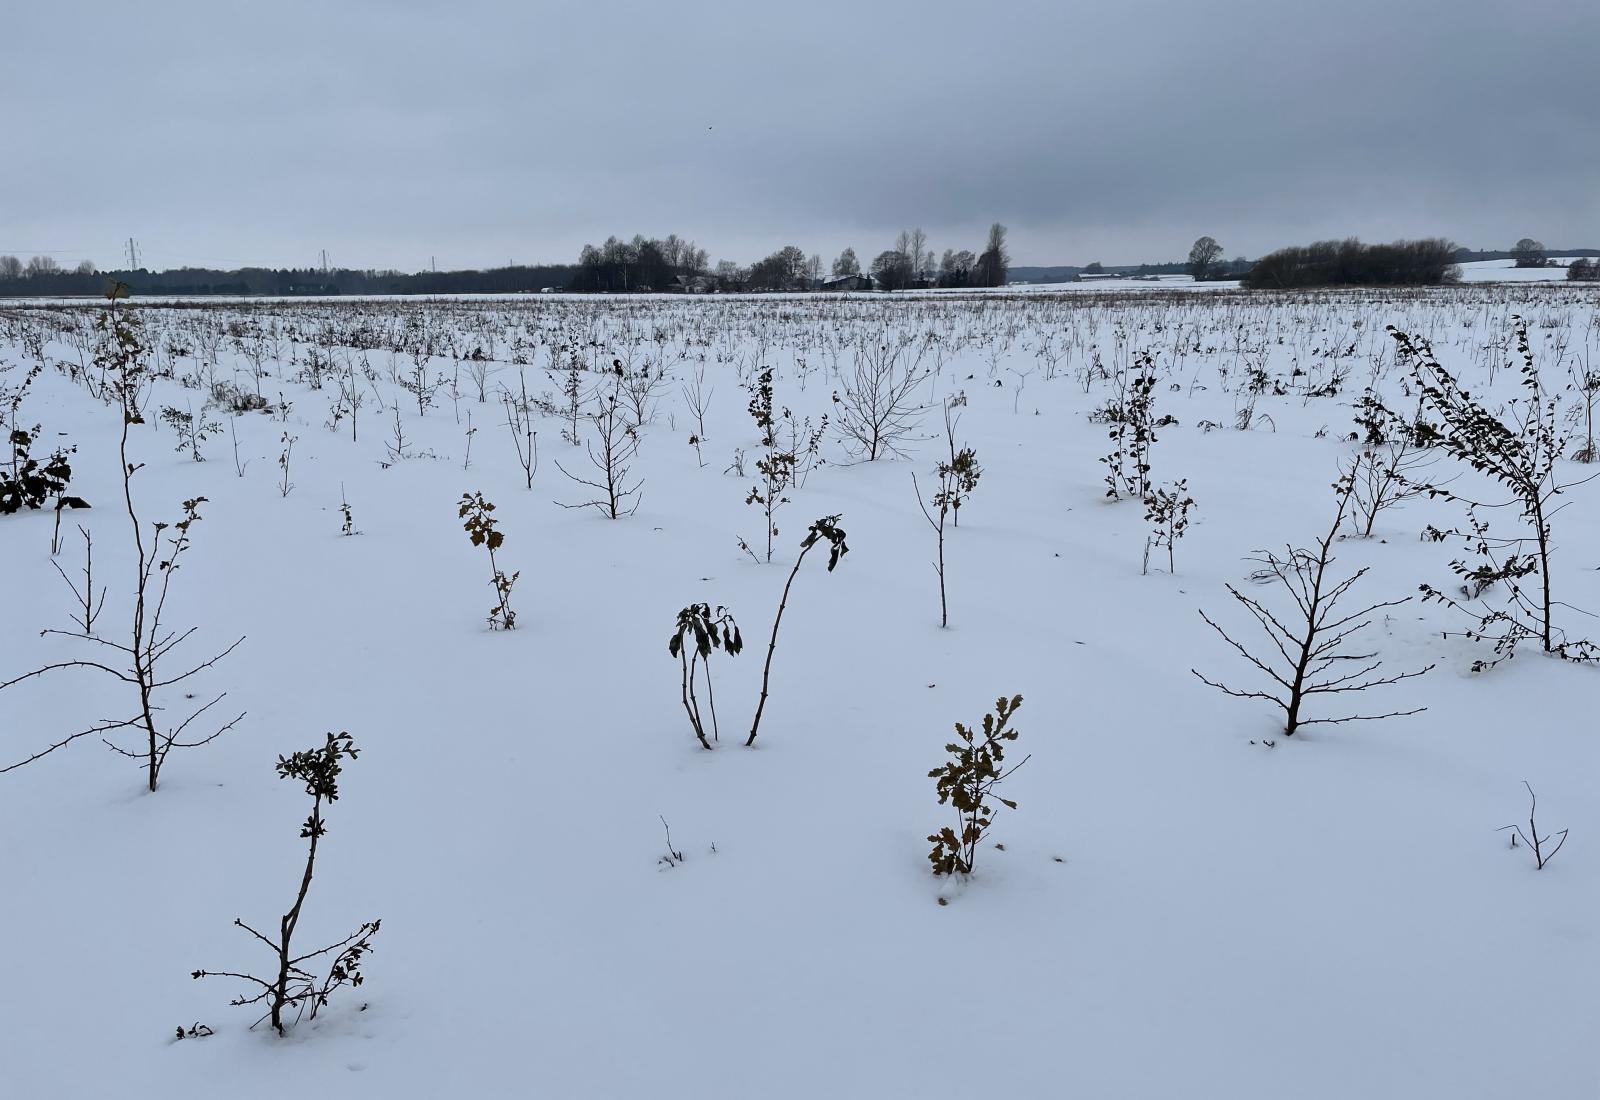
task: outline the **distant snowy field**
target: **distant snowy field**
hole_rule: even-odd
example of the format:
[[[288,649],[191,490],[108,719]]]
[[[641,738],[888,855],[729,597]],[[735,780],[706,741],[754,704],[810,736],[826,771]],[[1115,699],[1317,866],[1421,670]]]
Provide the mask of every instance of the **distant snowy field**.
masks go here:
[[[136,765],[88,737],[0,778],[5,996],[0,998],[0,1093],[8,1097],[624,1097],[1591,1098],[1600,1094],[1600,742],[1593,719],[1600,669],[1541,656],[1536,645],[1482,674],[1459,614],[1414,600],[1380,613],[1361,641],[1395,672],[1436,665],[1426,676],[1315,710],[1425,713],[1282,734],[1270,707],[1216,693],[1191,674],[1258,684],[1198,611],[1257,643],[1227,584],[1282,607],[1282,593],[1251,583],[1253,550],[1314,543],[1333,521],[1332,480],[1356,451],[1355,403],[1367,386],[1408,412],[1416,400],[1386,324],[1431,340],[1441,363],[1499,410],[1518,393],[1512,316],[1524,317],[1546,390],[1583,446],[1585,374],[1600,371],[1600,291],[1499,264],[1467,265],[1465,286],[1431,292],[1175,293],[1148,282],[950,296],[249,302],[138,309],[156,379],[130,438],[135,508],[147,525],[204,496],[166,613],[198,661],[245,637],[233,654],[157,700],[171,714],[224,691],[240,725],[208,746],[173,752],[152,795]],[[119,475],[119,412],[97,397],[95,305],[0,303],[0,390],[42,365],[14,421],[76,451],[72,488],[94,507],[66,514],[55,560],[49,510],[0,517],[5,581],[0,682],[49,662],[107,658],[101,646],[40,631],[67,628],[86,526],[107,598],[96,632],[117,641],[129,630],[133,543]],[[301,878],[307,798],[273,763],[342,729],[364,750],[344,771],[296,942],[311,949],[381,916],[365,982],[280,1039],[228,1001],[240,988],[191,970],[264,972],[271,956],[232,921],[275,932]],[[1024,695],[1008,797],[969,881],[930,875],[925,835],[954,820],[928,779],[953,731],[1015,692]],[[1161,550],[1141,575],[1148,524],[1138,500],[1105,500],[1108,427],[1093,420],[1146,352],[1155,366],[1154,482],[1184,480],[1196,503],[1170,575]],[[1364,568],[1355,607],[1450,585],[1459,546],[1418,537],[1463,522],[1456,503],[1414,498],[1379,514],[1372,538],[1338,542],[1336,576]],[[636,391],[638,511],[615,522],[585,508],[586,450],[561,438],[573,360],[586,412],[617,387],[614,360]],[[0,767],[127,707],[127,688],[92,670],[66,669],[0,692]],[[922,373],[903,456],[863,462],[837,430],[857,356],[887,343]],[[700,599],[732,609],[746,651],[712,660],[723,739],[708,753],[692,737],[667,641],[678,609]],[[765,366],[800,435],[829,418],[804,485],[787,491],[771,564],[751,490],[761,449],[748,389]],[[1558,620],[1572,639],[1600,634],[1600,482],[1572,488],[1553,524]],[[939,408],[950,403],[985,472],[946,545],[951,627],[940,630],[934,535],[916,503],[945,447]],[[850,549],[832,574],[814,552],[793,582],[757,747],[742,747],[780,594],[810,521],[838,512]],[[455,505],[471,489],[497,504],[518,629],[490,632],[487,559],[462,530]],[[1539,829],[1571,837],[1544,871],[1499,828],[1529,816],[1524,779],[1538,792]],[[540,461],[528,491],[501,400],[527,382]],[[167,406],[214,420],[197,463],[159,413]],[[273,411],[232,414],[206,404],[213,384],[262,395]],[[1443,455],[1432,476],[1501,499]],[[708,396],[702,433],[685,389],[698,375]],[[1596,469],[1563,458],[1559,476],[1577,482]],[[216,1034],[175,1042],[174,1028],[199,1022]]]

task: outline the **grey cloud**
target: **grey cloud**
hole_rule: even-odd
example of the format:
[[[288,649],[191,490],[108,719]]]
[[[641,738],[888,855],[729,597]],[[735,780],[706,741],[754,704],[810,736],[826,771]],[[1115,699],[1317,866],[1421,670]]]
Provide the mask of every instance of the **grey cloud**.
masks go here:
[[[328,3],[115,5],[99,1],[10,11],[0,49],[0,249],[76,250],[106,266],[129,234],[142,240],[151,263],[310,263],[319,248],[351,266],[408,267],[572,259],[582,242],[636,232],[691,236],[718,257],[751,258],[790,241],[828,256],[848,244],[871,256],[903,226],[923,225],[935,246],[977,247],[988,220],[1006,221],[1023,264],[1177,259],[1201,232],[1247,255],[1311,237],[1443,234],[1474,247],[1501,247],[1528,233],[1554,244],[1600,244],[1600,109],[1592,93],[1600,6],[1587,0],[1445,0],[1058,2],[562,3]]]

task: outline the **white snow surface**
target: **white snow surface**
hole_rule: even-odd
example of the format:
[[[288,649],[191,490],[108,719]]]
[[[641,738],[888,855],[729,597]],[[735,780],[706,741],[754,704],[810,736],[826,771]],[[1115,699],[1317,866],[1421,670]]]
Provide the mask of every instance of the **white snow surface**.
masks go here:
[[[1413,717],[1309,728],[1286,740],[1271,708],[1211,691],[1190,672],[1254,683],[1198,610],[1255,641],[1225,583],[1249,589],[1250,552],[1321,537],[1363,386],[1405,403],[1388,323],[1423,336],[1475,392],[1515,396],[1511,316],[1524,316],[1549,390],[1574,409],[1568,371],[1600,370],[1600,292],[1532,284],[1283,295],[1080,292],[916,297],[233,303],[136,310],[157,350],[150,422],[132,429],[134,502],[144,522],[179,519],[179,501],[206,496],[167,611],[200,660],[244,635],[238,651],[161,701],[225,692],[244,722],[210,746],[172,753],[153,794],[135,764],[87,737],[0,779],[1,1093],[8,1097],[862,1097],[1591,1098],[1600,1094],[1600,814],[1595,670],[1535,650],[1477,675],[1459,615],[1413,600],[1381,615],[1365,638],[1393,672],[1437,665],[1355,709],[1429,709]],[[118,414],[71,378],[92,355],[92,307],[0,307],[0,387],[19,383],[41,332],[45,364],[17,419],[77,448],[73,485],[94,507],[66,514],[59,565],[75,580],[83,558],[74,522],[92,530],[104,637],[125,636],[133,562],[117,459]],[[760,451],[741,380],[771,365],[779,406],[832,423],[854,342],[905,336],[924,346],[926,415],[903,458],[855,462],[830,426],[819,465],[779,513],[775,560],[757,564],[763,521],[729,462]],[[266,971],[270,955],[231,922],[275,931],[300,879],[307,798],[274,761],[342,729],[364,750],[343,774],[296,942],[315,948],[381,916],[365,982],[280,1038],[228,1001],[241,987],[191,970]],[[585,498],[558,470],[584,462],[552,416],[538,418],[540,467],[528,492],[494,393],[518,382],[561,403],[557,348],[568,342],[596,369],[616,359],[671,375],[635,460],[643,504],[624,520],[556,506]],[[1104,499],[1106,371],[1148,349],[1159,370],[1154,479],[1185,479],[1197,503],[1171,575],[1158,555],[1142,576],[1143,507]],[[970,880],[930,875],[925,835],[953,820],[928,779],[953,731],[1014,692],[1024,695],[1007,798]],[[49,511],[0,517],[5,583],[0,680],[96,647],[40,631],[66,627],[72,598],[53,567]],[[1459,523],[1457,504],[1415,499],[1380,515],[1374,538],[1340,542],[1335,573],[1364,568],[1363,604],[1449,582],[1454,545],[1419,540],[1424,526]],[[0,692],[0,765],[127,706],[122,684],[70,669]],[[712,661],[723,739],[708,753],[692,739],[666,643],[679,607],[727,604],[744,629],[745,653]],[[947,544],[951,626],[939,629],[933,536],[912,492],[941,454],[937,405],[964,393],[959,430],[985,471]],[[260,392],[288,412],[243,414],[223,425],[193,462],[154,410],[201,407],[211,379],[258,388],[239,340],[255,330],[268,344]],[[1600,610],[1600,483],[1573,488],[1555,522],[1557,595],[1576,609]],[[839,512],[851,549],[832,574],[814,552],[793,584],[757,747],[743,748],[777,601],[809,522]],[[487,562],[455,516],[464,489],[497,503],[518,629],[490,632]],[[356,440],[326,427],[338,383],[308,384],[312,352],[361,381]],[[1543,871],[1499,829],[1528,815],[1524,779],[1538,792],[1539,828],[1572,838]],[[428,373],[445,381],[425,416],[399,380],[420,332],[437,338]],[[712,395],[699,465],[682,385],[699,368]],[[1271,378],[1248,431],[1235,428],[1249,366]],[[384,449],[397,408],[416,458],[390,463]],[[464,360],[477,347],[490,359],[483,404]],[[1570,635],[1600,634],[1591,615],[1562,608]],[[285,432],[295,436],[286,497],[277,465]],[[199,1022],[216,1034],[177,1042],[173,1029]],[[360,534],[341,536],[341,491]],[[684,861],[668,867],[661,817]],[[1335,395],[1305,395],[1343,373]]]

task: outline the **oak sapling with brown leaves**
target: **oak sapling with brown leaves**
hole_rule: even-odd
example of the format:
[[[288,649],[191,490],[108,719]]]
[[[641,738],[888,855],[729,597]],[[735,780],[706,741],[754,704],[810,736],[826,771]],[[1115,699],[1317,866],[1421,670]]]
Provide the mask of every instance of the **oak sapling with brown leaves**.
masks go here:
[[[712,650],[723,649],[731,658],[743,650],[742,635],[730,612],[720,605],[713,611],[706,602],[688,605],[679,612],[674,633],[669,639],[669,653],[680,660],[682,671],[681,694],[682,702],[696,736],[703,748],[711,750],[713,740],[719,740],[709,660]],[[712,737],[708,740],[695,686],[700,667],[703,666]]]
[[[513,586],[520,576],[520,570],[508,576],[497,565],[496,553],[504,544],[504,534],[497,529],[498,521],[492,516],[496,506],[484,499],[481,491],[465,493],[459,504],[458,514],[473,546],[486,546],[491,570],[491,586],[495,591],[496,603],[490,608],[487,618],[490,629],[515,629],[516,614],[509,605],[509,599]]]
[[[984,716],[980,733],[959,722],[955,724],[957,739],[944,746],[951,757],[945,764],[928,772],[928,777],[935,778],[939,805],[949,804],[957,811],[957,827],[945,826],[926,838],[934,844],[928,856],[935,876],[973,873],[978,847],[990,829],[995,811],[990,800],[1015,810],[1018,803],[997,794],[996,788],[1031,758],[1031,754],[1010,767],[1005,767],[1005,745],[1018,739],[1019,732],[1009,724],[1024,700],[1020,694],[1008,699],[998,698],[994,712]]]

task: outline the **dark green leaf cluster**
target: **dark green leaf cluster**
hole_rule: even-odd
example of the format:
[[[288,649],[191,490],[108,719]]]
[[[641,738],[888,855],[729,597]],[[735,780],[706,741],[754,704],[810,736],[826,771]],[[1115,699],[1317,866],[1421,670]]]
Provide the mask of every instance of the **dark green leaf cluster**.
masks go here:
[[[846,533],[836,525],[841,515],[835,514],[820,518],[811,525],[807,535],[802,541],[801,545],[803,553],[823,539],[830,543],[830,552],[827,568],[831,573],[848,549],[845,541]]]
[[[712,689],[709,658],[713,650],[722,649],[731,657],[741,652],[743,647],[742,633],[728,609],[719,605],[714,612],[706,602],[688,605],[679,612],[674,632],[669,639],[669,653],[680,660],[682,675],[681,698],[695,735],[703,748],[712,749],[711,741],[720,739]],[[697,670],[702,661],[713,735],[708,739],[696,690]]]
[[[758,376],[757,382],[747,407],[757,426],[763,433],[762,444],[769,447],[773,445],[774,411],[773,371],[771,367],[765,367]]]
[[[685,638],[692,635],[694,639],[694,651],[702,659],[708,658],[713,649],[723,648],[731,656],[739,654],[743,647],[742,636],[728,609],[719,605],[714,613],[706,602],[690,604],[679,612],[675,631],[669,640],[669,653],[677,658],[683,650]]]
[[[41,462],[30,454],[30,448],[39,436],[40,428],[36,425],[31,431],[19,429],[10,432],[8,438],[11,449],[10,466],[0,465],[0,515],[11,515],[24,509],[39,510],[53,497],[58,501],[56,507],[88,507],[82,498],[64,495],[73,472],[67,457],[77,448],[57,449]]]
[[[299,751],[287,757],[279,756],[276,768],[280,778],[299,780],[304,783],[307,794],[330,803],[338,799],[338,780],[344,761],[356,759],[361,751],[354,746],[352,736],[347,732],[334,733],[328,732],[324,745],[314,749]]]
[[[1113,450],[1100,461],[1109,469],[1104,479],[1107,486],[1106,497],[1114,500],[1126,495],[1140,500],[1151,491],[1151,449],[1157,441],[1155,430],[1159,423],[1153,414],[1156,379],[1153,354],[1145,350],[1137,359],[1138,371],[1127,383],[1126,390],[1105,410],[1104,418],[1110,425],[1107,436],[1113,443]]]
[[[1469,531],[1459,531],[1477,562],[1451,561],[1450,568],[1464,582],[1457,597],[1429,585],[1419,586],[1425,601],[1435,601],[1476,618],[1476,625],[1464,633],[1469,639],[1493,642],[1495,657],[1475,662],[1474,669],[1484,669],[1513,654],[1520,640],[1537,637],[1545,652],[1576,659],[1593,659],[1600,651],[1587,641],[1570,641],[1552,622],[1557,601],[1552,593],[1553,516],[1562,509],[1555,499],[1571,486],[1560,481],[1556,469],[1569,441],[1560,421],[1558,400],[1544,389],[1523,318],[1512,317],[1522,395],[1507,402],[1502,412],[1491,412],[1437,361],[1429,342],[1388,326],[1400,362],[1409,366],[1424,404],[1440,418],[1438,446],[1451,456],[1512,493],[1512,500],[1484,502],[1430,484],[1428,494],[1458,501],[1466,506]],[[1479,510],[1497,509],[1516,504],[1527,524],[1525,535],[1491,536]],[[1501,607],[1467,609],[1462,600],[1476,600],[1504,581],[1507,600]],[[1537,575],[1538,587],[1520,582]]]

